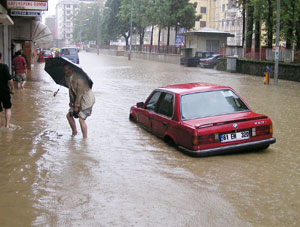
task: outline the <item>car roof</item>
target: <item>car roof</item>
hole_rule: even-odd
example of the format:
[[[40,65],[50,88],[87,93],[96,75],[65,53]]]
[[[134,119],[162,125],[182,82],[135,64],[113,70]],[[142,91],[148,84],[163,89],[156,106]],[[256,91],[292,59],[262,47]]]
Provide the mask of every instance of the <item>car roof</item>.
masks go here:
[[[63,49],[79,49],[76,47],[62,47],[64,48],[60,48]]]
[[[191,93],[208,91],[226,89],[232,89],[231,87],[213,84],[205,83],[188,83],[186,84],[181,84],[169,85],[158,88],[160,90],[168,91],[177,94],[184,94]]]

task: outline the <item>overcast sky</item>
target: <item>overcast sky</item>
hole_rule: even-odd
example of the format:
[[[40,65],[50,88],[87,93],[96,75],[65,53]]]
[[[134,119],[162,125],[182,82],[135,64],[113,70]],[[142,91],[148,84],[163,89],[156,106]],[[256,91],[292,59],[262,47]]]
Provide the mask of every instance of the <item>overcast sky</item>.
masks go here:
[[[58,0],[48,0],[48,11],[45,12],[46,15],[55,15],[55,9],[56,5],[58,2]]]

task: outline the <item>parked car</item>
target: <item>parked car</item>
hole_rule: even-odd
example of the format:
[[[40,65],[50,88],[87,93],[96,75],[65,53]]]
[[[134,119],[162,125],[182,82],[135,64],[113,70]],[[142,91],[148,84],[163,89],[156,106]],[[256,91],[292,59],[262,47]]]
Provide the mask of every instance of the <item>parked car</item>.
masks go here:
[[[208,51],[199,51],[201,52],[196,52],[196,53],[194,57],[182,57],[180,60],[180,64],[183,65],[190,67],[197,67],[199,65],[200,59],[205,58],[211,57],[213,54],[217,54],[216,52]]]
[[[79,51],[77,47],[64,47],[60,49],[60,57],[64,57],[68,59],[74,63],[79,64],[79,55],[78,53]]]
[[[200,59],[199,63],[200,67],[208,68],[212,68],[216,66],[219,58],[220,56],[220,54],[214,54],[213,56],[206,58]]]
[[[41,50],[39,55],[38,58],[38,62],[45,62],[45,59],[48,58],[53,58],[54,55],[52,51],[50,50]]]
[[[264,115],[253,112],[241,97],[230,87],[203,83],[192,83],[186,84],[171,85],[155,89],[146,100],[145,102],[139,102],[130,109],[129,119],[137,123],[155,135],[162,138],[167,142],[174,145],[182,151],[192,156],[205,156],[226,153],[248,149],[265,149],[277,140],[273,136],[273,128],[271,119]]]

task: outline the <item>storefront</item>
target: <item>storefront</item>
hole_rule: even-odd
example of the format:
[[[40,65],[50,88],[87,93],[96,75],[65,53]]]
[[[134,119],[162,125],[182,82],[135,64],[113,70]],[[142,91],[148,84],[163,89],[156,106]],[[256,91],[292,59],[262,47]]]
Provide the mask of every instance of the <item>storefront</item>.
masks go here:
[[[41,23],[41,11],[48,11],[48,0],[0,0],[1,5],[0,12],[0,34],[1,38],[0,45],[0,50],[4,55],[3,62],[7,64],[11,67],[11,61],[16,51],[22,50],[28,61],[28,68],[30,69],[33,62],[33,52],[35,48],[50,48],[52,45],[52,36],[50,31],[46,26]]]

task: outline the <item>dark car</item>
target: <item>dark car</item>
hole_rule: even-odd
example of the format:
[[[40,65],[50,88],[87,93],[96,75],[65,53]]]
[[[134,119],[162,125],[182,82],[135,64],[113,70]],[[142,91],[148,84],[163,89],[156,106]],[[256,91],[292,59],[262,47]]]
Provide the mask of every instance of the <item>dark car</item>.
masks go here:
[[[217,54],[216,52],[208,51],[199,51],[201,52],[196,52],[196,53],[194,57],[182,57],[180,60],[180,64],[183,65],[190,67],[197,67],[199,65],[200,59],[205,58],[211,57],[213,54]]]
[[[142,127],[188,154],[194,156],[203,156],[227,153],[248,149],[252,150],[261,149],[265,149],[277,140],[273,136],[273,128],[271,119],[265,115],[253,112],[250,108],[236,92],[231,87],[202,83],[191,83],[166,86],[155,89],[146,100],[145,102],[140,102],[130,108],[129,119],[141,125]]]
[[[206,58],[200,59],[199,63],[200,67],[208,68],[212,68],[216,66],[217,63],[220,56],[220,54],[214,54],[213,56]]]

